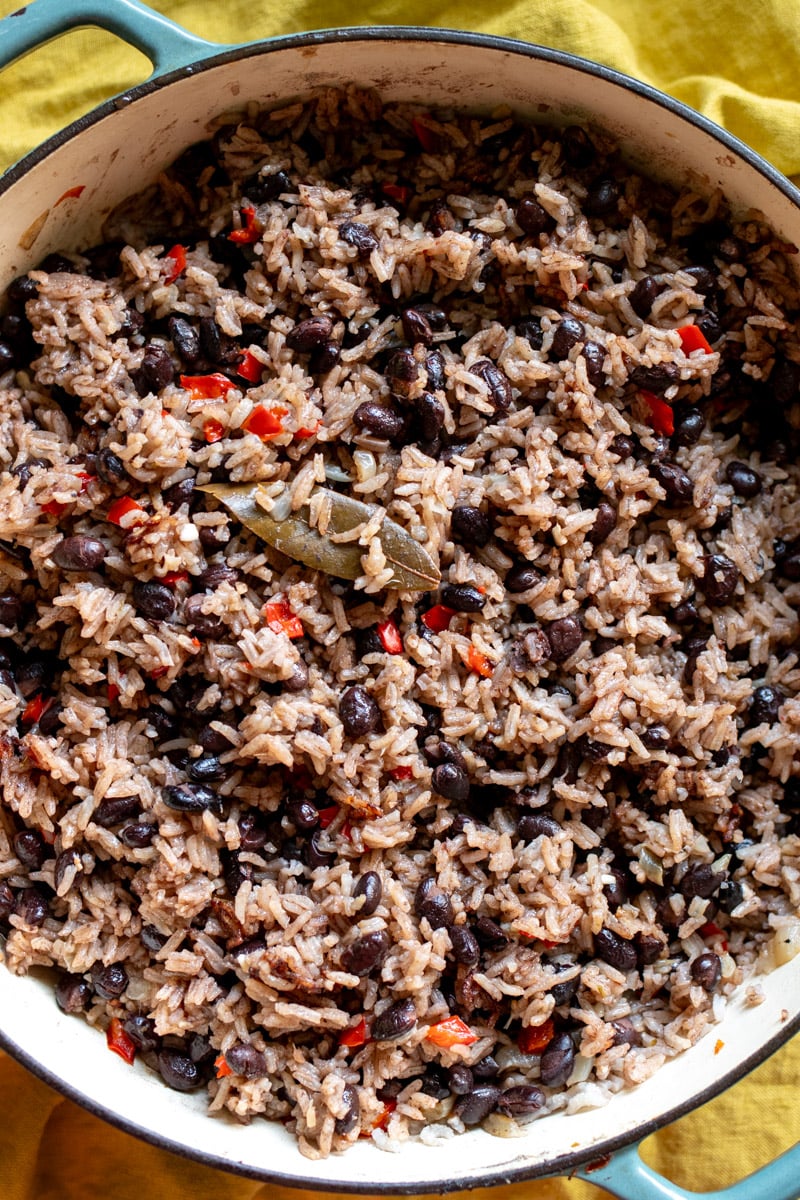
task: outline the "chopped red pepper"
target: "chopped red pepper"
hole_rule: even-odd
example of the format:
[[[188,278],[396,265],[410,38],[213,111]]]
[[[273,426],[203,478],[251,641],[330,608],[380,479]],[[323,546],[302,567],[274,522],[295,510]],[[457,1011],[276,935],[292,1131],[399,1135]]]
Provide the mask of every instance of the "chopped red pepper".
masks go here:
[[[120,694],[120,689],[118,685],[110,681],[107,686],[107,695],[109,704],[113,704],[118,698]]]
[[[411,124],[416,137],[423,149],[427,152],[432,152],[436,150],[437,146],[437,139],[435,133],[429,129],[418,118],[412,118]]]
[[[27,704],[21,716],[21,722],[26,725],[33,725],[37,724],[46,711],[54,704],[54,697],[45,698],[42,694],[38,694],[31,699]]]
[[[179,377],[180,386],[191,393],[192,399],[216,399],[226,396],[227,392],[238,387],[233,381],[221,373],[195,376],[183,375]]]
[[[133,1063],[136,1055],[136,1045],[124,1029],[121,1019],[117,1017],[112,1017],[106,1035],[108,1048],[120,1056],[129,1065]]]
[[[708,921],[702,926],[698,930],[699,935],[704,939],[708,939],[720,937],[722,939],[721,944],[723,951],[727,952],[728,944],[724,931],[712,921]]]
[[[318,432],[322,425],[322,421],[318,420],[313,428],[301,428],[297,430],[294,436],[294,440],[303,440],[315,436]]]
[[[341,828],[341,833],[344,838],[349,841],[352,841],[352,825],[349,819],[346,819]]]
[[[109,508],[107,514],[107,520],[115,525],[122,526],[124,518],[135,513],[139,513],[142,515],[137,519],[142,520],[146,519],[146,515],[141,505],[131,498],[127,496],[123,496],[113,502]],[[133,520],[125,524],[128,525],[133,524]]]
[[[665,436],[671,436],[674,432],[674,413],[672,407],[658,396],[646,390],[641,390],[639,394],[647,405],[650,411],[650,424],[654,431]]]
[[[383,183],[381,190],[385,196],[402,207],[407,206],[411,198],[412,190],[409,186],[391,183]]]
[[[357,1048],[367,1043],[370,1039],[368,1038],[365,1018],[361,1017],[357,1024],[349,1027],[343,1031],[339,1038],[339,1044],[351,1048]]]
[[[384,649],[389,654],[402,654],[403,650],[403,643],[397,625],[390,617],[384,621],[377,624],[377,632]]]
[[[421,619],[428,629],[437,633],[449,629],[449,624],[456,611],[442,604],[434,606],[423,614]]]
[[[69,198],[79,198],[87,185],[75,185],[64,192],[55,203],[54,207],[56,207]]]
[[[41,505],[42,512],[55,517],[60,518],[66,510],[67,505],[55,500],[51,500]]]
[[[215,1060],[214,1064],[216,1073],[216,1078],[219,1079],[233,1074],[233,1071],[222,1053]]]
[[[700,328],[695,325],[688,325],[678,329],[678,333],[681,341],[682,348],[687,355],[699,349],[708,354],[713,353],[713,349]]]
[[[87,490],[89,483],[93,481],[97,478],[95,475],[85,472],[77,472],[77,478],[81,480],[80,494],[82,494]]]
[[[175,244],[167,253],[165,257],[171,261],[165,276],[165,284],[171,284],[185,271],[187,264],[187,256],[186,247],[181,244]]]
[[[237,366],[237,374],[252,383],[260,383],[264,368],[264,364],[254,355],[250,351],[246,351]]]
[[[519,1033],[517,1041],[519,1049],[525,1054],[538,1054],[547,1046],[554,1036],[554,1023],[552,1019],[548,1019],[541,1025],[524,1027]]]
[[[446,1018],[430,1027],[426,1035],[426,1040],[441,1048],[450,1048],[456,1045],[471,1045],[478,1040],[477,1036],[460,1017],[454,1015]]]
[[[491,677],[493,670],[493,665],[487,656],[480,651],[475,646],[470,645],[466,652],[465,661],[470,670],[484,677]]]
[[[216,443],[224,437],[225,433],[225,428],[222,423],[215,419],[209,419],[203,423],[203,433],[205,441],[209,444]]]
[[[244,223],[242,227],[234,230],[228,235],[228,239],[237,244],[251,244],[257,242],[261,237],[261,232],[256,223],[256,212],[252,206],[244,206],[241,210],[241,214]]]
[[[300,619],[292,610],[287,601],[283,600],[269,601],[264,608],[264,612],[268,626],[276,633],[284,632],[289,638],[293,640],[304,636],[304,628]]]
[[[400,765],[390,770],[389,775],[395,781],[403,781],[413,778],[413,767],[405,765]]]
[[[332,805],[318,810],[319,823],[322,830],[327,829],[337,817],[340,811],[338,805]]]
[[[253,434],[266,442],[283,432],[282,418],[286,415],[288,410],[282,408],[268,409],[262,405],[257,405],[242,424],[242,429]]]
[[[187,582],[189,578],[188,571],[182,571],[166,572],[161,578],[160,582],[170,587],[175,587],[178,583]]]
[[[156,680],[166,675],[169,669],[167,666],[162,665],[153,669],[149,674],[149,675],[152,680]]]
[[[370,1132],[379,1129],[385,1129],[393,1112],[394,1112],[397,1106],[397,1100],[391,1099],[384,1104],[384,1108],[382,1113],[375,1121],[372,1126],[372,1130],[368,1132],[363,1132],[360,1136],[364,1137],[369,1136]]]

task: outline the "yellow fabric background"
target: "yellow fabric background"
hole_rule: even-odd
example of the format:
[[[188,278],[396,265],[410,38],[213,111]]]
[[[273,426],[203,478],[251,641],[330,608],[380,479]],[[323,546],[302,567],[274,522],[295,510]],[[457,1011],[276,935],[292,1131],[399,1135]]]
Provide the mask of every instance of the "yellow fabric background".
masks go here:
[[[231,43],[300,30],[354,24],[426,24],[515,36],[599,60],[655,85],[698,108],[756,148],[787,174],[800,174],[800,0],[663,0],[500,0],[492,5],[470,0],[444,0],[433,13],[429,0],[375,0],[357,9],[347,0],[273,0],[269,5],[248,0],[160,0],[152,6],[208,40]],[[7,1057],[0,1055],[0,1195],[6,1200],[86,1200],[90,1197],[132,1200],[289,1200],[301,1194],[213,1171],[149,1147],[108,1126],[48,1089]],[[649,1139],[643,1154],[648,1162],[684,1187],[704,1192],[728,1184],[771,1159],[800,1136],[795,1090],[800,1072],[800,1039],[796,1039],[727,1094]],[[48,136],[108,96],[143,79],[149,73],[146,59],[110,36],[92,30],[73,33],[8,69],[0,79],[0,171]],[[474,1193],[475,1200],[597,1200],[607,1193],[578,1181],[544,1181]],[[5,16],[20,3],[0,0],[0,16]]]

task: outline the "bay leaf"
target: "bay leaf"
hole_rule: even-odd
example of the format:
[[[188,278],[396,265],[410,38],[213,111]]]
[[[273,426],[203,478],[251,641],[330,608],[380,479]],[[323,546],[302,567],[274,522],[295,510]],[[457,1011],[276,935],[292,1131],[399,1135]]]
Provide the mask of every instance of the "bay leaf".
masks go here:
[[[305,506],[282,519],[276,519],[258,504],[257,498],[260,485],[251,483],[233,484],[208,484],[199,490],[218,499],[243,525],[273,548],[313,569],[341,578],[352,580],[363,574],[361,559],[366,549],[356,542],[336,543],[309,524],[309,506]],[[407,591],[426,591],[437,587],[441,579],[438,566],[424,548],[402,526],[386,517],[377,534],[387,561],[394,571],[387,586]],[[315,488],[313,495],[325,494],[330,503],[329,530],[334,533],[345,533],[374,517],[375,507],[329,489]]]

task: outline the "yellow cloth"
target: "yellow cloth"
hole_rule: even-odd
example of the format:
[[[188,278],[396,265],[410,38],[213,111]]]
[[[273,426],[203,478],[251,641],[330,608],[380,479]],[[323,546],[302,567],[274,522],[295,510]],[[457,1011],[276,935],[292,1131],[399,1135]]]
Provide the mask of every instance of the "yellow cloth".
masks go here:
[[[647,0],[505,0],[497,4],[445,0],[436,14],[435,25],[514,36],[599,60],[655,85],[698,108],[755,147],[788,175],[800,173],[800,79],[795,52],[800,40],[800,0]],[[123,1200],[302,1200],[301,1194],[213,1171],[138,1143],[58,1096],[0,1054],[0,1195],[6,1200],[85,1200],[94,1196]],[[741,1085],[647,1141],[645,1156],[651,1165],[687,1188],[704,1191],[723,1186],[768,1161],[800,1136],[794,1087],[800,1074],[800,1039],[795,1039]],[[107,34],[80,30],[12,67],[0,79],[0,169],[104,98],[141,80],[150,72],[143,57]],[[162,0],[152,6],[209,40],[232,43],[288,32],[356,23],[431,24],[429,0],[377,0],[356,11],[349,0],[274,0],[268,5],[245,0]],[[542,1181],[471,1194],[482,1200],[596,1200],[607,1193],[582,1182]],[[0,15],[6,15],[25,0],[0,0]]]

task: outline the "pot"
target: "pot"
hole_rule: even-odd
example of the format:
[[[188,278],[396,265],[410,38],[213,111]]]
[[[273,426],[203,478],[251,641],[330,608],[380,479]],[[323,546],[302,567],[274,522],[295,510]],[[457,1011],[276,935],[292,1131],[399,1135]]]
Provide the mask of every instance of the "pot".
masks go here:
[[[143,187],[187,146],[205,136],[210,118],[254,100],[265,106],[322,85],[349,81],[376,88],[393,101],[425,100],[433,106],[461,103],[469,80],[469,107],[480,111],[506,103],[526,118],[561,124],[589,119],[611,131],[634,166],[705,189],[721,188],[737,209],[761,209],[784,240],[800,244],[800,192],[753,151],[697,113],[647,86],[596,64],[541,47],[468,33],[412,28],[357,28],[295,35],[233,48],[206,43],[133,0],[36,0],[0,23],[0,66],[75,26],[94,24],[117,34],[147,54],[155,69],[149,81],[109,101],[37,149],[0,179],[0,289],[52,250],[93,244],[108,213],[128,194]],[[617,1095],[607,1107],[535,1122],[520,1139],[504,1140],[474,1130],[434,1149],[418,1143],[405,1144],[402,1155],[382,1154],[368,1141],[326,1161],[306,1161],[281,1125],[260,1122],[244,1127],[206,1116],[204,1098],[172,1092],[143,1067],[125,1065],[92,1029],[57,1009],[50,985],[34,972],[23,980],[0,969],[0,1044],[46,1082],[124,1130],[213,1167],[283,1184],[342,1192],[437,1193],[574,1172],[628,1200],[673,1200],[689,1194],[657,1176],[639,1160],[636,1144],[648,1134],[724,1090],[761,1062],[800,1028],[800,956],[762,978],[765,1001],[755,1008],[738,996],[713,1032],[636,1089]],[[750,1200],[788,1200],[799,1195],[800,1145],[742,1184]],[[735,1188],[717,1197],[742,1195]]]

